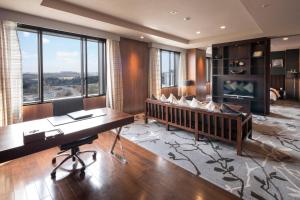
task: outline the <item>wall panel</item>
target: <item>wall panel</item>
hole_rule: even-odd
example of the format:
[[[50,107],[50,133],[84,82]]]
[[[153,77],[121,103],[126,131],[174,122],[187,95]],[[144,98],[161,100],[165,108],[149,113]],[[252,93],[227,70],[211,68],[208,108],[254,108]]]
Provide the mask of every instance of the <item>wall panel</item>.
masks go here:
[[[124,38],[121,38],[120,43],[120,47],[122,63],[123,83],[123,95],[124,99],[123,104],[124,108],[124,112],[132,113],[133,114],[140,113],[144,111],[144,102],[148,96],[148,79],[149,57],[149,52],[148,43],[138,41]]]

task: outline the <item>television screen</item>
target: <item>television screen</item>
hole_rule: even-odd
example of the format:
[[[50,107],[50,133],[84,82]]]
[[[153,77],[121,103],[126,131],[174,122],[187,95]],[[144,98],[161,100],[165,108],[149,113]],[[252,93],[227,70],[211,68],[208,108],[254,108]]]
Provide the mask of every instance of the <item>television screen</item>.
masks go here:
[[[223,89],[224,91],[224,95],[235,96],[253,97],[252,98],[254,97],[254,86],[253,82],[249,81],[234,81],[228,80],[230,81],[224,81],[224,85]]]

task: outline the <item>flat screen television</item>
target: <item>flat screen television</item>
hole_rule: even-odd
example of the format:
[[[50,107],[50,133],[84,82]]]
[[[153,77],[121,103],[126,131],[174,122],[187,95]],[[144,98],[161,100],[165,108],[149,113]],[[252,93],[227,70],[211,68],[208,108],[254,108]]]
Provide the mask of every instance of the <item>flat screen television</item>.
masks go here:
[[[254,98],[254,85],[252,81],[244,81],[230,80],[226,80],[228,81],[224,81],[223,89],[225,97],[226,96],[232,96],[243,97]]]

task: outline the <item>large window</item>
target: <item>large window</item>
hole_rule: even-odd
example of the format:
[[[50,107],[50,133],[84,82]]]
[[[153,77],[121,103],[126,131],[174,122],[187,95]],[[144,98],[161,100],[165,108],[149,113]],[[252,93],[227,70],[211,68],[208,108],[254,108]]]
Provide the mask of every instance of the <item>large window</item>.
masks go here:
[[[23,98],[24,102],[30,102],[39,101],[40,97],[39,96],[39,80],[38,47],[38,36],[36,31],[19,31],[18,34],[20,44],[22,59],[22,63],[23,85]]]
[[[92,38],[84,36],[65,33],[36,28],[36,29],[21,26],[18,31],[22,56],[23,86],[23,102],[28,103],[41,102],[61,98],[65,98],[79,96],[87,96],[105,95],[105,43],[102,39]]]
[[[67,97],[77,96],[81,96],[82,92],[82,88],[81,65],[81,42],[80,38],[75,38],[52,35],[48,33],[44,33],[42,37],[43,41],[43,95],[45,100]]]
[[[103,45],[99,45],[98,41],[92,40],[88,40],[87,43],[87,75],[88,79],[87,86],[87,91],[88,95],[96,95],[100,92],[100,93],[104,93],[105,89],[105,84],[101,84],[103,81],[100,80],[105,80],[105,70],[104,66],[105,60],[104,54],[105,50]]]
[[[180,53],[171,51],[161,50],[161,86],[162,88],[167,87],[172,87],[177,86],[178,75],[179,63]]]

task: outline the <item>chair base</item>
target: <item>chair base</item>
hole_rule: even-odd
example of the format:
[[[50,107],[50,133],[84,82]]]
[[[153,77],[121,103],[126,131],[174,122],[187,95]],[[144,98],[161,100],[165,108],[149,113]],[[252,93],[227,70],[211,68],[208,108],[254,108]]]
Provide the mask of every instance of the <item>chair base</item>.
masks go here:
[[[82,166],[80,169],[80,178],[84,178],[85,174],[84,169],[85,171],[86,166],[84,162],[79,156],[80,154],[87,153],[93,153],[93,160],[96,160],[96,151],[80,151],[78,147],[71,149],[71,154],[65,153],[67,150],[62,151],[57,154],[52,160],[52,164],[55,164],[56,162],[56,158],[66,156],[66,158],[59,163],[52,171],[51,174],[51,178],[55,180],[56,174],[57,169],[61,167],[63,163],[64,163],[71,158],[74,163],[77,160]]]

